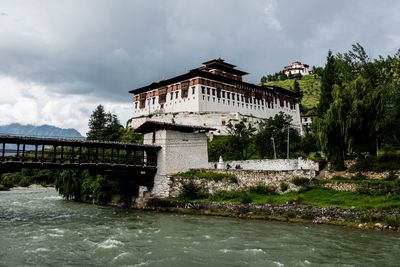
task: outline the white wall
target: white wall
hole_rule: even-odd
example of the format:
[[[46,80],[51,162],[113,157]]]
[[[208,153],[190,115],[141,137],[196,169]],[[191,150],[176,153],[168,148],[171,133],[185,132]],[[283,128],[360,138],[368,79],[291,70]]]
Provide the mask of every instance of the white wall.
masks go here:
[[[154,186],[151,192],[153,196],[158,196],[165,197],[165,194],[168,194],[169,180],[166,175],[168,175],[187,171],[192,168],[208,168],[208,162],[207,137],[205,133],[186,133],[170,130],[160,130],[155,132],[155,141],[153,144],[153,133],[148,133],[144,135],[144,144],[152,144],[161,146],[161,150],[158,152],[157,161],[157,171],[154,182]]]
[[[146,121],[155,121],[180,124],[185,125],[205,126],[217,129],[217,130],[213,132],[216,135],[227,135],[226,126],[231,120],[233,123],[240,120],[244,119],[249,122],[256,126],[263,119],[252,116],[236,113],[210,112],[195,113],[193,112],[182,112],[180,113],[156,114],[149,116],[145,116],[137,118],[133,118],[130,125],[132,128],[136,129]],[[300,123],[296,120],[291,123],[296,126]]]
[[[176,98],[176,93],[172,91],[173,99],[169,98],[172,94],[168,92],[166,101],[163,105],[163,110],[158,102],[158,96],[147,99],[145,108],[139,109],[139,101],[134,102],[133,114],[133,118],[139,118],[145,116],[151,116],[156,114],[160,114],[184,112],[196,112],[200,113],[207,112],[232,113],[239,113],[248,116],[253,116],[259,118],[267,118],[272,117],[281,112],[290,115],[293,119],[293,124],[300,125],[300,117],[299,104],[295,104],[295,109],[290,108],[290,105],[285,100],[282,108],[277,99],[273,99],[274,105],[269,107],[266,102],[258,104],[258,99],[256,105],[254,102],[256,101],[254,97],[252,99],[252,103],[246,103],[241,101],[241,94],[239,94],[239,101],[237,101],[237,93],[235,93],[235,99],[228,99],[225,94],[225,98],[214,96],[212,94],[202,93],[202,87],[204,87],[207,93],[207,88],[211,91],[216,88],[206,86],[197,85],[189,87],[187,98],[181,98],[181,94],[178,90],[178,98]],[[220,90],[223,91],[226,93],[228,91]]]

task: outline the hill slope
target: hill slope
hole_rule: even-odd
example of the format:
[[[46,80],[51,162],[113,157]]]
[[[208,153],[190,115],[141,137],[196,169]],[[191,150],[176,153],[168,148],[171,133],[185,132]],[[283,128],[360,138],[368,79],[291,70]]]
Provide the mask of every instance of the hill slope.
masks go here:
[[[315,75],[309,75],[302,77],[302,79],[298,81],[303,95],[301,103],[303,108],[301,113],[307,113],[315,111],[319,102],[321,82],[320,77]],[[290,90],[292,90],[294,83],[294,79],[289,79],[281,81],[271,81],[264,84],[268,85],[272,85],[281,87]]]

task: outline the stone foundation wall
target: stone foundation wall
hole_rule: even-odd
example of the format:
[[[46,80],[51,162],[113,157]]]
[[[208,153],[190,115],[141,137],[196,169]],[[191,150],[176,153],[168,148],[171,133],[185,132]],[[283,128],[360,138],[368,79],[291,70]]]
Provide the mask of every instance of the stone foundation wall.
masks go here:
[[[315,177],[315,170],[302,170],[280,171],[245,170],[234,170],[205,170],[211,172],[232,174],[237,178],[237,182],[233,182],[226,180],[218,181],[218,182],[201,179],[195,179],[182,176],[173,176],[169,177],[169,196],[174,197],[178,196],[181,190],[182,184],[188,181],[188,179],[193,179],[194,183],[201,186],[203,188],[210,194],[220,191],[240,190],[259,185],[269,186],[276,189],[277,192],[282,193],[280,187],[281,183],[287,183],[288,189],[284,192],[291,191],[296,191],[300,188],[290,182],[296,177],[304,177],[310,179],[310,180]]]
[[[354,183],[345,183],[335,182],[331,182],[323,185],[322,187],[329,189],[335,190],[338,191],[345,191],[356,192],[359,187],[359,185]]]
[[[304,159],[300,158],[298,159],[279,159],[273,160],[269,159],[257,160],[233,161],[225,161],[225,167],[229,164],[231,168],[235,168],[235,166],[239,166],[243,169],[250,170],[259,170],[278,171],[301,170],[310,170],[319,171],[319,166],[318,162],[315,162],[309,159]],[[210,162],[210,168],[214,168],[217,162]]]
[[[325,179],[331,179],[336,176],[339,176],[350,179],[358,174],[358,172],[353,173],[349,172],[331,171],[327,172],[326,172],[322,178]],[[359,172],[363,175],[371,179],[375,179],[380,180],[386,178],[389,174],[391,172],[387,171],[385,172],[379,172],[381,173],[373,172]],[[395,175],[400,177],[400,171],[394,171],[394,173]]]

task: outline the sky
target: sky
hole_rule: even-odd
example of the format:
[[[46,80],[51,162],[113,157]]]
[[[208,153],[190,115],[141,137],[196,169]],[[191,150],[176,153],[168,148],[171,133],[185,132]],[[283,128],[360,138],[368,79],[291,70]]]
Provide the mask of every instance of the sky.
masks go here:
[[[351,44],[360,43],[371,57],[393,55],[400,47],[400,1],[394,0],[371,1],[367,0],[340,0],[332,1],[310,0],[296,1],[284,0],[73,0],[0,0],[0,125],[15,123],[40,125],[48,124],[64,128],[74,128],[86,135],[89,117],[97,105],[102,104],[107,111],[117,114],[123,125],[132,115],[131,95],[127,91],[164,79],[185,73],[191,69],[201,66],[201,62],[220,57],[249,73],[245,78],[246,82],[257,83],[263,75],[279,71],[286,65],[297,60],[310,65],[323,66],[329,49],[336,53],[351,50]]]

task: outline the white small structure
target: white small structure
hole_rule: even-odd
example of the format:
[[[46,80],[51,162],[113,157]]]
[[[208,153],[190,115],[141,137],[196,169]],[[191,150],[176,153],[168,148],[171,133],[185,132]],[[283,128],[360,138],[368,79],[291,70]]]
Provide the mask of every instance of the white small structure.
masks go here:
[[[217,169],[225,169],[226,166],[223,160],[222,156],[220,156],[219,159],[219,161],[217,165]]]
[[[308,115],[302,114],[301,117],[301,125],[302,129],[301,129],[303,133],[305,133],[307,128],[311,126],[313,122],[317,117],[316,115]]]
[[[286,66],[285,66],[283,71],[287,76],[290,74],[300,74],[304,76],[309,74],[309,69],[308,71],[309,65],[301,63],[302,62],[296,61],[291,64],[292,65]]]
[[[169,181],[168,175],[187,171],[192,168],[206,168],[209,166],[208,159],[208,153],[207,144],[208,138],[206,133],[215,129],[206,127],[196,126],[180,125],[169,123],[151,121],[147,121],[138,128],[136,132],[144,133],[144,145],[150,144],[160,146],[161,148],[157,155],[157,171],[154,180],[154,185],[151,191],[151,196],[164,197],[168,197]]]

